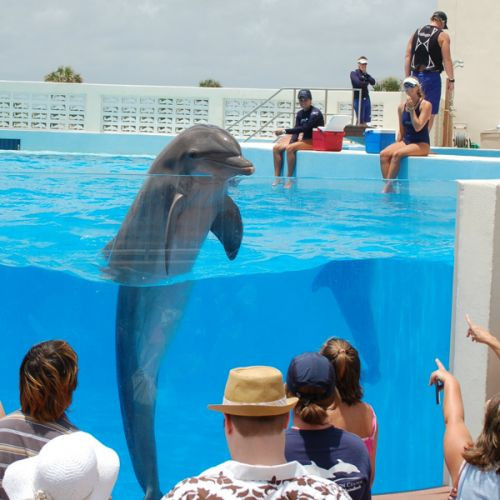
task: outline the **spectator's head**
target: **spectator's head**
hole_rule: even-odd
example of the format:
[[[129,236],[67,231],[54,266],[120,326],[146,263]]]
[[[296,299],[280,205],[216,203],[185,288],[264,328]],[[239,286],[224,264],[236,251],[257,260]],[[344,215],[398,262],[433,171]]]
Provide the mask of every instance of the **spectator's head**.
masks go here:
[[[209,405],[209,409],[225,413],[225,427],[227,442],[233,455],[234,433],[239,441],[258,436],[266,436],[270,437],[283,434],[288,424],[289,412],[298,401],[295,397],[287,398],[281,372],[275,368],[266,366],[251,366],[230,370],[226,385],[222,404],[214,405]]]
[[[72,401],[72,394],[77,385],[77,375],[78,369],[76,352],[64,341],[55,340],[43,342],[32,347],[25,356],[20,367],[20,397],[22,411],[36,420],[43,422],[50,422],[61,418]]]
[[[447,16],[445,12],[441,11],[436,11],[432,14],[431,18],[431,22],[433,22],[441,29],[448,29],[447,20]]]
[[[483,427],[482,431],[474,445],[468,448],[464,453],[464,457],[466,461],[482,470],[487,470],[495,467],[498,475],[500,471],[500,392],[487,401]]]
[[[117,454],[111,449],[105,446],[89,434],[82,432],[76,432],[54,438],[45,445],[37,456],[14,462],[6,469],[2,485],[11,500],[25,500],[29,499],[44,500],[106,500],[110,498],[119,471],[119,459]]]
[[[298,96],[299,103],[302,109],[306,109],[306,110],[310,108],[312,104],[312,95],[310,90],[308,89],[302,89],[298,92]]]
[[[335,400],[337,394],[335,389],[336,383],[335,373],[332,365],[326,357],[318,353],[312,352],[308,352],[295,357],[291,362],[288,369],[286,381],[287,393],[299,398],[298,402],[294,410],[294,415],[298,417],[303,421],[312,425],[323,425],[328,419],[327,409]]]
[[[333,366],[335,370],[337,380],[336,385],[340,395],[341,400],[348,405],[353,405],[361,401],[363,395],[363,391],[360,383],[361,365],[358,352],[350,343],[345,340],[337,338],[329,338],[321,348],[320,353],[328,359]]]
[[[407,95],[412,96],[416,95],[420,98],[424,98],[424,93],[422,89],[421,85],[418,79],[412,76],[403,79],[403,88]]]
[[[365,56],[360,56],[357,61],[358,65],[358,67],[361,71],[366,72],[366,71],[368,60]]]

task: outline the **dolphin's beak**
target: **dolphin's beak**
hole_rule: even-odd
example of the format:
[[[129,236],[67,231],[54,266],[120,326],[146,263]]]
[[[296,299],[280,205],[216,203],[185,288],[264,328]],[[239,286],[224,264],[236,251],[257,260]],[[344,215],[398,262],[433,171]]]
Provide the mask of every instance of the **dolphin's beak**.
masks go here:
[[[250,175],[255,172],[255,168],[251,162],[240,155],[236,156],[233,156],[225,158],[223,163],[225,167],[230,169],[236,173],[234,174],[241,175]]]

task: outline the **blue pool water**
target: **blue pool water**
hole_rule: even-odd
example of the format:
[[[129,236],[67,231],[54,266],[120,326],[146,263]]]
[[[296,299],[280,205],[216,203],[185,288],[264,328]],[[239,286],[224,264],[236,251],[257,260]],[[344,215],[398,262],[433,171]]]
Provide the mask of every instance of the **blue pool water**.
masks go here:
[[[442,483],[442,417],[427,382],[436,357],[448,360],[452,292],[455,185],[452,181],[402,183],[399,196],[381,196],[379,180],[300,179],[295,190],[271,189],[269,178],[249,177],[230,187],[230,195],[241,209],[245,230],[242,247],[236,261],[228,261],[218,240],[209,236],[191,273],[178,279],[193,280],[193,288],[181,323],[167,351],[160,376],[157,415],[161,487],[167,491],[175,482],[228,458],[220,416],[208,411],[205,405],[220,401],[228,369],[238,365],[271,364],[285,371],[291,358],[302,351],[318,349],[328,336],[347,337],[361,352],[366,400],[376,408],[380,427],[375,493],[436,486]],[[4,153],[0,157],[0,189],[3,204],[0,219],[0,300],[2,388],[1,398],[7,411],[17,409],[17,371],[24,353],[33,343],[52,338],[64,338],[73,345],[80,358],[79,385],[69,417],[77,424],[120,452],[122,464],[114,498],[140,498],[140,491],[133,474],[122,430],[115,376],[114,331],[117,285],[101,278],[102,248],[116,233],[141,184],[151,158],[86,155],[21,154]]]

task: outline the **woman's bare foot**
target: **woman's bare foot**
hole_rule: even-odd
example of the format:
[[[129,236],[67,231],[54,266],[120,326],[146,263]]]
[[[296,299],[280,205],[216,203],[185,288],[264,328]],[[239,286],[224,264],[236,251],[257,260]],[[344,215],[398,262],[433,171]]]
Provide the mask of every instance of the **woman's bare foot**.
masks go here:
[[[387,181],[382,192],[383,193],[392,193],[396,192],[394,190],[393,182],[391,181]]]
[[[272,184],[272,187],[275,187],[282,183],[282,179],[278,177],[276,177]]]
[[[285,190],[286,189],[290,189],[293,186],[294,182],[294,180],[292,179],[288,179],[284,185]]]

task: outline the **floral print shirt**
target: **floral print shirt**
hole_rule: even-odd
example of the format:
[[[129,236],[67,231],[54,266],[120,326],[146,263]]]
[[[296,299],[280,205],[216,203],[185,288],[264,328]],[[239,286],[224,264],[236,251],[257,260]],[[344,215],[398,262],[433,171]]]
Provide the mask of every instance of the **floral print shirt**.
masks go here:
[[[245,464],[234,461],[228,461],[207,470],[198,476],[185,479],[176,485],[163,499],[202,500],[224,500],[228,499],[253,500],[309,500],[318,499],[341,500],[351,500],[349,494],[341,487],[335,483],[321,477],[319,469],[316,475],[313,466],[304,467],[296,461],[274,466],[258,466]]]

